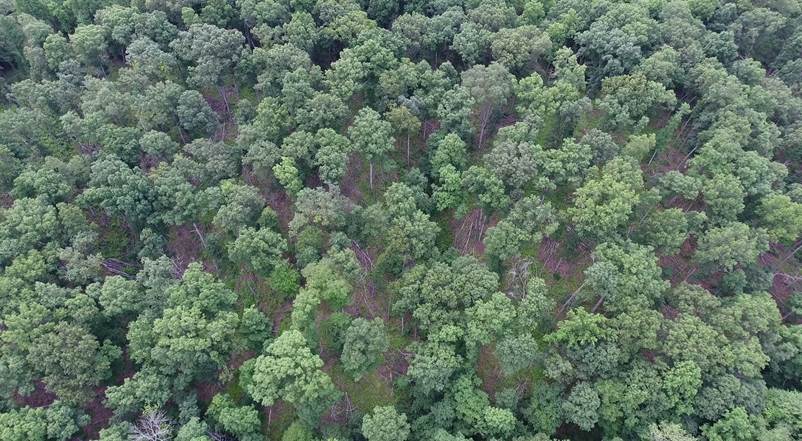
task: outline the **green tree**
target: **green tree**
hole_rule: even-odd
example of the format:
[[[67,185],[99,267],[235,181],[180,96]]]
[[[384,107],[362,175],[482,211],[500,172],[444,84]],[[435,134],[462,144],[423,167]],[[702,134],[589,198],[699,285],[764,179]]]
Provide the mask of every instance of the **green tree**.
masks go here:
[[[235,402],[227,395],[223,394],[216,394],[212,400],[207,410],[207,414],[226,432],[236,435],[240,440],[247,441],[251,440],[255,441],[263,438],[260,432],[261,426],[258,411],[251,406],[237,406]]]
[[[360,318],[353,320],[345,333],[341,359],[344,367],[357,381],[367,372],[377,365],[382,353],[388,349],[388,344],[385,332],[384,322],[378,318],[371,321]]]
[[[709,229],[699,240],[695,258],[698,262],[704,265],[711,265],[729,271],[740,265],[744,265],[754,262],[760,254],[768,249],[767,235],[764,230],[754,230],[739,222],[733,222],[724,226]]]
[[[574,205],[569,212],[579,234],[587,237],[602,238],[613,237],[619,229],[627,224],[639,199],[643,184],[641,173],[636,164],[621,158],[616,158],[602,168],[596,176],[588,179],[583,186],[577,190]]]
[[[704,433],[708,440],[712,441],[735,440],[747,440],[754,439],[755,433],[755,429],[746,412],[743,408],[739,407],[729,412],[720,420],[711,426],[705,427]]]
[[[598,420],[598,410],[600,403],[598,394],[591,384],[583,382],[574,386],[569,395],[562,405],[562,411],[567,420],[575,424],[585,431],[592,429]]]
[[[300,411],[313,415],[318,414],[334,401],[337,392],[328,375],[322,371],[323,361],[310,351],[302,334],[294,329],[284,332],[266,348],[264,353],[255,360],[250,383],[246,385],[246,389],[253,399],[265,406],[270,406],[280,399],[292,404]]]
[[[180,389],[187,386],[196,376],[222,366],[228,361],[228,356],[234,349],[234,338],[239,321],[238,315],[232,311],[237,296],[210,274],[203,271],[199,264],[193,263],[185,270],[180,283],[167,289],[168,301],[160,317],[141,316],[130,325],[128,332],[130,355],[132,359],[142,364],[145,368],[167,377]]]
[[[378,406],[373,409],[371,413],[364,416],[362,424],[362,433],[368,441],[403,441],[407,440],[410,434],[410,426],[404,413],[399,414],[393,406]]]
[[[619,129],[642,128],[648,123],[648,116],[650,112],[662,107],[670,109],[676,104],[676,96],[672,91],[668,90],[661,84],[648,80],[641,74],[610,77],[603,80],[601,93],[602,97],[599,103],[599,107],[606,112],[611,121],[611,125]]]
[[[304,187],[300,177],[300,173],[293,159],[287,156],[283,156],[280,161],[273,166],[272,170],[276,178],[285,188],[290,194],[295,195]]]
[[[477,105],[474,111],[479,124],[479,130],[478,147],[482,146],[488,126],[497,113],[511,95],[514,82],[514,77],[502,63],[493,63],[487,66],[477,65],[461,73],[462,84]]]
[[[527,25],[517,27],[501,29],[492,36],[491,49],[494,59],[504,65],[517,72],[526,71],[537,59],[550,51],[551,47],[551,41],[548,34],[539,30],[536,26]]]
[[[175,40],[169,45],[180,59],[193,63],[189,68],[189,82],[195,87],[216,86],[224,75],[234,67],[240,57],[240,49],[244,42],[244,38],[240,32],[234,29],[223,29],[211,24],[202,23],[189,26],[188,30],[180,32]]]
[[[771,240],[789,243],[794,241],[799,237],[802,232],[802,226],[799,219],[802,219],[802,204],[792,201],[789,196],[780,194],[773,194],[761,199],[758,211],[761,217],[761,223],[767,230]]]
[[[181,127],[191,135],[196,135],[205,136],[211,134],[217,125],[217,117],[198,91],[193,90],[189,90],[182,93],[178,99],[177,107],[175,109]]]
[[[314,163],[317,167],[323,181],[331,186],[337,185],[346,172],[348,164],[348,155],[351,150],[351,143],[347,138],[337,133],[332,129],[328,128],[322,128],[316,134],[316,140],[318,147],[314,159]]]
[[[88,65],[102,68],[107,59],[107,48],[108,50],[107,37],[108,29],[102,26],[93,24],[86,24],[77,27],[74,32],[70,36],[70,42],[73,52],[78,56]]]
[[[421,123],[417,116],[405,105],[397,105],[389,109],[385,117],[387,121],[391,124],[395,133],[406,137],[406,156],[408,165],[410,161],[410,151],[411,137],[420,131]]]
[[[282,260],[282,256],[287,248],[286,240],[279,234],[266,228],[255,229],[251,227],[246,227],[240,230],[236,240],[229,243],[228,248],[229,258],[233,261],[251,268],[255,272],[263,276],[269,275],[276,264]]]
[[[395,140],[392,134],[392,127],[390,123],[382,120],[378,112],[370,108],[366,107],[360,110],[357,114],[352,125],[348,131],[349,137],[355,150],[365,155],[370,165],[370,185],[373,189],[373,161],[383,159],[386,154],[394,148]]]

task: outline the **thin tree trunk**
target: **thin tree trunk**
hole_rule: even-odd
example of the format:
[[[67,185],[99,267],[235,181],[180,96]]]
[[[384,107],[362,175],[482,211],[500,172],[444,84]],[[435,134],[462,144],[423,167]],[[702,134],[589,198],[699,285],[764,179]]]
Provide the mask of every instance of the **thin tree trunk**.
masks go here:
[[[102,73],[104,78],[105,78],[108,76],[105,69],[103,65],[103,62],[100,56],[97,57],[97,58],[99,62],[99,67]]]
[[[406,151],[407,161],[408,167],[410,164],[410,135],[411,134],[407,133],[407,147]]]
[[[206,244],[205,240],[196,223],[193,223],[194,230],[198,236],[204,248],[206,248]]]
[[[224,88],[220,86],[217,86],[218,92],[221,96],[225,105],[226,111],[226,120],[228,120],[230,114],[230,110],[228,101],[225,92]],[[225,125],[225,120],[224,123]]]
[[[598,308],[600,307],[603,302],[605,298],[604,296],[601,296],[591,310],[592,313],[595,313]]]
[[[490,109],[484,108],[480,114],[480,133],[479,137],[478,144],[479,149],[481,149],[483,145],[484,137],[485,132],[493,113],[493,109],[491,107]]]
[[[373,189],[373,162],[371,161],[368,163],[370,164],[369,166],[370,170],[369,175],[370,188]]]
[[[788,255],[781,261],[784,262],[786,261],[796,254],[801,248],[802,250],[802,241],[800,241],[799,245]]]
[[[558,316],[562,314],[565,309],[570,305],[584,286],[586,282],[584,280],[583,282],[569,297],[563,304],[559,310],[557,314]]]

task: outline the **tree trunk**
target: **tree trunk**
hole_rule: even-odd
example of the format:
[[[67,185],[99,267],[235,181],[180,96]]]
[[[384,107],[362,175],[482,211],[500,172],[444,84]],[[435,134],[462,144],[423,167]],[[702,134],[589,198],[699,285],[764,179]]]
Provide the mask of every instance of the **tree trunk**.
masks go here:
[[[204,238],[197,224],[198,223],[193,223],[194,230],[199,238],[203,247],[206,248],[206,243]]]
[[[586,282],[587,281],[583,281],[583,282],[568,298],[563,304],[559,310],[558,309],[557,316],[558,316],[562,315],[563,311],[570,305],[584,286]]]
[[[228,101],[225,92],[224,87],[218,86],[217,85],[218,93],[220,94],[223,101],[225,105],[226,113],[226,121],[224,121],[223,124],[227,121],[230,115],[230,110]]]
[[[801,249],[802,249],[802,241],[800,241],[799,245],[795,247],[796,248],[781,261],[784,262],[791,258],[792,257]]]
[[[591,310],[591,313],[595,313],[598,308],[600,307],[603,302],[605,298],[604,296],[600,296],[600,297],[596,303]]]
[[[492,107],[488,109],[489,108],[484,107],[480,114],[480,131],[478,143],[478,148],[481,149],[483,145],[484,136],[486,128],[490,120],[493,113]]]
[[[371,160],[369,163],[369,170],[370,168],[369,174],[369,178],[370,188],[373,189],[373,163]]]
[[[410,164],[410,135],[411,134],[407,133],[407,138],[406,151],[407,161],[408,167]]]

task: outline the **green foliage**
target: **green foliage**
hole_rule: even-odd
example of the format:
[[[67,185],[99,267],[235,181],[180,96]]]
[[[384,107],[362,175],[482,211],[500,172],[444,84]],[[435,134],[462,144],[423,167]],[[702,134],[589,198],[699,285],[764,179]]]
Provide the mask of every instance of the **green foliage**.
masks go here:
[[[729,271],[739,265],[744,265],[755,261],[760,253],[768,248],[767,236],[764,230],[752,230],[745,224],[738,222],[734,222],[722,227],[712,228],[703,236],[699,240],[698,248],[695,257],[700,263],[719,267]]]
[[[573,208],[569,210],[579,235],[602,239],[615,237],[619,229],[627,224],[636,205],[639,201],[640,193],[643,187],[643,180],[640,171],[633,162],[621,158],[617,158],[604,166],[599,172],[597,176],[589,178],[576,192],[576,197]]]
[[[562,405],[562,411],[568,420],[574,423],[582,429],[587,430],[591,429],[596,423],[598,419],[598,409],[600,402],[598,394],[592,385],[583,382],[574,386],[566,400]]]
[[[287,247],[285,239],[277,233],[265,228],[261,228],[257,230],[250,227],[245,227],[239,231],[239,234],[235,241],[231,242],[228,249],[229,257],[232,261],[247,265],[257,273],[265,276],[269,274],[277,262],[281,261],[282,254],[285,252]]]
[[[405,441],[410,436],[410,428],[405,414],[399,414],[393,406],[381,406],[373,409],[372,413],[363,417],[362,428],[362,433],[368,441]]]
[[[234,337],[240,317],[232,310],[237,296],[210,274],[203,271],[199,264],[193,263],[187,268],[180,283],[167,289],[168,300],[160,317],[150,317],[143,315],[130,325],[128,335],[131,358],[157,373],[166,376],[179,388],[185,387],[196,376],[225,364],[228,356],[234,349]]]
[[[207,411],[207,415],[210,415],[217,424],[226,432],[234,434],[241,440],[256,440],[262,437],[259,434],[260,427],[259,412],[251,406],[237,406],[230,397],[226,395],[218,394],[212,400]]]
[[[345,332],[341,358],[345,370],[353,376],[357,382],[364,373],[376,366],[382,353],[388,349],[388,345],[383,321],[379,319],[368,321],[361,318],[354,319]]]
[[[368,0],[0,0],[0,439],[5,440],[301,440],[546,441],[551,439],[788,441],[801,439],[802,344],[799,243],[802,232],[802,9],[797,1],[651,0],[647,1],[515,0],[428,1]]]
[[[283,333],[266,348],[264,353],[255,360],[251,377],[246,389],[253,399],[265,406],[270,406],[280,399],[293,404],[297,410],[313,415],[318,414],[330,404],[336,396],[336,391],[329,376],[321,370],[323,363],[320,357],[311,352],[302,334],[294,329]]]

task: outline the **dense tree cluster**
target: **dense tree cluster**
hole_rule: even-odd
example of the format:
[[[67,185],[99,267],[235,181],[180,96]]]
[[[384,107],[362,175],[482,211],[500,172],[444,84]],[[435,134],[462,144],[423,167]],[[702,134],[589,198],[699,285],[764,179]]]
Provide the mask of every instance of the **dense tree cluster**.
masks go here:
[[[548,441],[552,440],[689,441],[792,441],[802,439],[802,224],[802,1],[720,0],[0,0],[0,441],[258,441]]]

